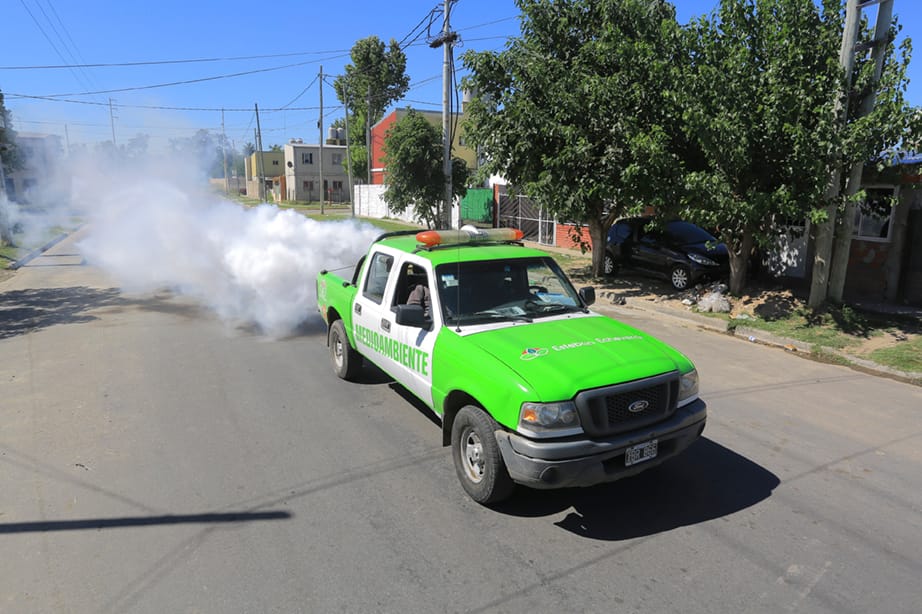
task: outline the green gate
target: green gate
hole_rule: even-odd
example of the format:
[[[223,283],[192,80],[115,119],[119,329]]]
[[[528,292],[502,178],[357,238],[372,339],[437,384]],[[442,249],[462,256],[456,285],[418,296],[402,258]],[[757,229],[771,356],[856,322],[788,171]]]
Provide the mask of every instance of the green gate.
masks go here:
[[[493,219],[493,193],[492,189],[486,188],[475,188],[468,189],[466,194],[461,201],[461,219],[465,222],[471,222],[492,223]]]

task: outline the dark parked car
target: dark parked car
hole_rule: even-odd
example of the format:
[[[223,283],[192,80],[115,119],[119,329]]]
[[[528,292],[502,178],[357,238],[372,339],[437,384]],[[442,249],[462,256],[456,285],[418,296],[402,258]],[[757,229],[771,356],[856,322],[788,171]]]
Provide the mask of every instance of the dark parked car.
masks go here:
[[[683,290],[704,279],[714,280],[729,276],[729,258],[727,248],[708,232],[692,223],[679,220],[670,221],[659,227],[652,225],[650,217],[623,219],[614,224],[609,231],[604,262],[604,273],[611,276],[621,267],[638,270],[668,279],[674,288]]]

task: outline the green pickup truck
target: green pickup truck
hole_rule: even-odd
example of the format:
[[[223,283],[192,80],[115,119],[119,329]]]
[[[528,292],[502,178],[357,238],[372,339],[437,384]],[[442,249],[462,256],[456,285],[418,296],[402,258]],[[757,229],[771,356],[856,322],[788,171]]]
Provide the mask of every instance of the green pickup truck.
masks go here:
[[[511,495],[516,482],[534,488],[588,486],[635,474],[679,454],[700,436],[706,423],[706,404],[698,397],[698,375],[692,362],[678,351],[643,332],[589,310],[596,293],[590,286],[577,291],[555,261],[545,253],[521,244],[522,232],[509,228],[482,230],[467,227],[457,230],[388,233],[378,238],[357,265],[350,280],[322,270],[317,279],[318,308],[328,327],[328,344],[335,374],[350,381],[358,378],[366,358],[421,400],[441,419],[443,445],[451,445],[455,469],[464,490],[483,505],[499,501]]]

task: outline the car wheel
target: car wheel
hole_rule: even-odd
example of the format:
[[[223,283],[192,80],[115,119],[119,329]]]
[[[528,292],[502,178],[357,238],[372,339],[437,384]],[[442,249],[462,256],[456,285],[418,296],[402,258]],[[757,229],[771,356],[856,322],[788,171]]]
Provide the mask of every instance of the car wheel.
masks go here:
[[[616,273],[618,268],[613,255],[609,252],[606,252],[603,257],[603,274],[606,276],[611,276]]]
[[[673,287],[678,290],[684,290],[689,287],[691,279],[690,273],[687,267],[683,265],[675,265],[672,269],[670,275],[670,280]]]
[[[463,488],[472,499],[482,504],[494,503],[509,497],[513,491],[514,483],[509,475],[504,462],[494,433],[500,426],[482,409],[470,405],[462,408],[454,419],[451,436],[453,458],[456,471]]]
[[[362,356],[350,346],[342,320],[336,320],[332,325],[329,332],[329,346],[332,365],[337,376],[343,379],[351,380],[356,378],[362,367]]]

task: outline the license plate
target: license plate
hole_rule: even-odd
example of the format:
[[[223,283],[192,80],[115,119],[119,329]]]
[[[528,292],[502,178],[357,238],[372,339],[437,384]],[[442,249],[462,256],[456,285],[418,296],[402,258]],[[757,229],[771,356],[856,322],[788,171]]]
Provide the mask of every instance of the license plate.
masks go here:
[[[655,458],[658,450],[658,441],[654,439],[628,448],[625,453],[625,466],[630,466]]]

